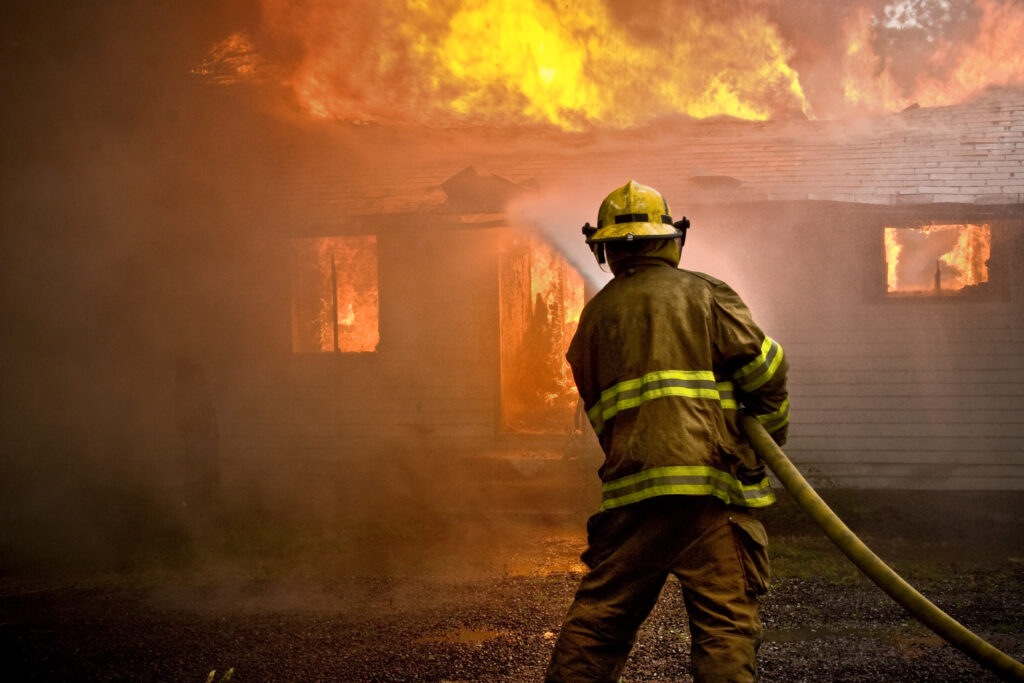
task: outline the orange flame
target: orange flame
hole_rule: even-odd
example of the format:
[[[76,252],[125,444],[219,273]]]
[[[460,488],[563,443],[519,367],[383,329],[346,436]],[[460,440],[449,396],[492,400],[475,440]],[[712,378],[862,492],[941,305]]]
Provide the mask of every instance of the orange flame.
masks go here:
[[[887,290],[891,293],[915,292],[948,293],[960,291],[967,287],[979,285],[988,281],[988,263],[991,249],[991,229],[989,225],[959,224],[945,224],[913,228],[886,227],[884,232],[887,272]]]
[[[902,93],[888,69],[879,67],[880,60],[873,50],[871,42],[872,35],[871,12],[868,8],[864,7],[853,13],[846,23],[845,28],[847,45],[844,60],[843,94],[848,102],[864,106],[873,111],[902,109],[911,103]]]
[[[1016,85],[1024,81],[1024,5],[1010,0],[975,0],[974,5],[979,14],[977,33],[969,43],[939,41],[929,58],[928,72],[946,73],[945,77],[923,74],[909,89],[899,85],[893,74],[891,60],[883,60],[872,50],[872,16],[870,10],[863,8],[853,14],[845,27],[846,39],[843,88],[846,101],[873,111],[896,111],[915,103],[925,107],[950,105],[963,101],[991,85]]]
[[[296,240],[293,273],[293,352],[374,352],[379,342],[376,235],[349,237],[330,237]]]
[[[754,10],[709,19],[688,5],[667,3],[654,15],[642,13],[641,20],[615,18],[602,0],[580,0],[570,5],[542,0],[386,0],[356,5],[314,0],[297,5],[283,0],[262,0],[263,20],[273,42],[302,50],[287,81],[301,106],[313,116],[351,120],[412,120],[444,124],[464,123],[489,125],[543,123],[574,131],[591,125],[621,127],[632,126],[665,114],[682,113],[697,117],[722,115],[761,120],[785,111],[811,113],[796,72],[789,64],[789,48],[767,16]]]
[[[819,11],[822,27],[791,19],[799,10],[777,0],[738,0],[725,12],[712,0],[685,3],[661,0],[626,9],[627,0],[388,0],[259,0],[261,21],[255,40],[240,31],[217,43],[194,73],[218,84],[260,80],[286,84],[303,110],[315,117],[360,122],[498,126],[540,124],[568,130],[642,125],[662,115],[681,114],[702,118],[723,115],[757,121],[797,112],[813,118],[815,108],[837,114],[895,111],[914,103],[933,107],[960,102],[990,85],[1017,85],[1024,80],[1024,5],[1017,0],[974,0],[959,19],[919,17],[929,28],[889,25],[866,5],[847,13],[843,3]],[[928,51],[923,57],[919,42],[899,42],[926,32]],[[814,91],[807,92],[796,65],[808,72]],[[905,0],[886,7],[913,7],[916,3]],[[845,40],[832,40],[833,32],[841,30]]]
[[[237,32],[214,44],[206,58],[199,66],[192,69],[191,73],[202,76],[212,82],[224,84],[236,83],[255,79],[264,65],[260,56],[249,36],[243,32]]]
[[[943,81],[935,79],[923,79],[911,98],[922,106],[939,106],[952,104],[960,101],[989,85],[1009,85],[1024,81],[1024,6],[1017,2],[1000,3],[994,0],[981,0],[978,4],[982,11],[977,39],[958,54],[953,46],[946,44],[941,51],[936,53],[936,61],[950,61],[956,64],[948,78]]]
[[[582,278],[552,247],[536,239],[521,237],[508,240],[503,249],[500,278],[502,411],[504,427],[517,432],[544,433],[562,433],[572,422],[577,398],[571,373],[564,356],[576,328],[583,306],[584,290]]]

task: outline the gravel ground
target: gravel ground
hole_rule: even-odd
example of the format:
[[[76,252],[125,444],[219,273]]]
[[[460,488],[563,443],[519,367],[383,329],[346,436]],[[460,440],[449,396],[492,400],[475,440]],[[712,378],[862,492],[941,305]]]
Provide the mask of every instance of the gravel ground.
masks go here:
[[[149,569],[85,579],[8,577],[0,581],[0,677],[6,681],[206,681],[213,670],[217,681],[232,667],[232,681],[540,681],[558,628],[580,576],[578,529],[538,535],[532,546],[508,555],[491,567],[407,562],[384,573],[356,572],[335,558],[288,557],[269,561],[208,560],[175,569]],[[760,661],[764,681],[993,681],[997,679],[918,624],[867,581],[830,559],[818,539],[788,538],[780,541],[777,565],[782,569],[761,609],[766,631]],[[933,557],[915,559],[908,579],[939,606],[1008,654],[1024,660],[1024,560],[1006,555],[968,566]],[[640,634],[626,671],[625,681],[688,680],[688,638],[681,598],[672,579]]]

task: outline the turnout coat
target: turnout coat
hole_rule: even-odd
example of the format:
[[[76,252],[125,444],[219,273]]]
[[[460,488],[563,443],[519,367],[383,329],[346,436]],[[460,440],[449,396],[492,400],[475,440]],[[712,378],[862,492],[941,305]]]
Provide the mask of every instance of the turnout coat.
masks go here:
[[[602,511],[661,495],[711,495],[736,506],[765,507],[775,500],[765,469],[738,430],[737,411],[744,410],[755,416],[781,445],[785,439],[790,414],[786,386],[787,361],[779,344],[765,336],[736,292],[720,280],[704,274],[680,269],[659,254],[633,256],[613,266],[616,276],[585,307],[566,355],[588,416],[606,456],[599,473],[603,483]]]

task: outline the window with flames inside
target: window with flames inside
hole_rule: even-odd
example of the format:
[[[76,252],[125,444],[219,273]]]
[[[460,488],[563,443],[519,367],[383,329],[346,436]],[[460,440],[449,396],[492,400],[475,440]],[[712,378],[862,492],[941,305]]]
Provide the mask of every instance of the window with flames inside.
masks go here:
[[[570,371],[564,356],[577,325],[584,301],[584,285],[580,274],[550,246],[538,239],[524,236],[511,239],[503,244],[500,265],[500,301],[501,417],[504,431],[523,434],[564,434],[573,427],[578,397]]]
[[[989,281],[988,263],[991,250],[991,227],[986,224],[935,224],[917,227],[885,227],[884,235],[888,296],[928,296],[933,297],[962,295],[975,291]]]
[[[294,239],[292,259],[292,350],[296,353],[345,353],[374,352],[379,344],[377,242],[376,235]]]

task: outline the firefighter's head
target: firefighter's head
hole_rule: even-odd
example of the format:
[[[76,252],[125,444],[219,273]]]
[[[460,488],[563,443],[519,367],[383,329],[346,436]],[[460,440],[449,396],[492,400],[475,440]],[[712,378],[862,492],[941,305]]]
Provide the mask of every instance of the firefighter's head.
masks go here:
[[[680,251],[690,222],[685,218],[675,223],[672,219],[667,201],[653,188],[631,181],[625,185],[612,191],[600,205],[597,228],[588,223],[582,228],[586,239],[599,263],[609,262],[614,273],[616,263],[630,256],[639,254],[655,256],[671,260],[678,264]]]

